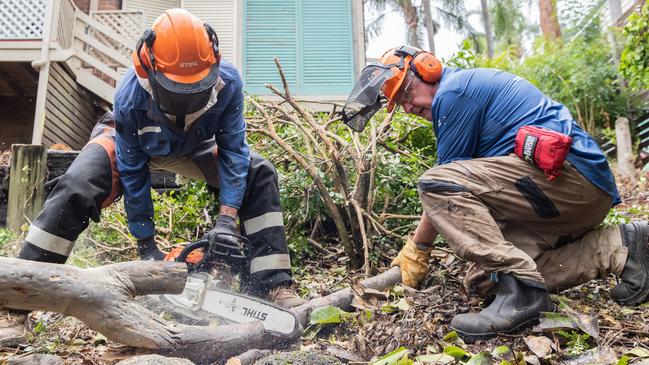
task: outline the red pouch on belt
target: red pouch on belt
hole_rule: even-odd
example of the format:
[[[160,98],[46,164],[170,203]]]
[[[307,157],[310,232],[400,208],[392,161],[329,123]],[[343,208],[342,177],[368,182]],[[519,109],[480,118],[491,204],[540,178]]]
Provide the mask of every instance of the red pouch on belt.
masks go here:
[[[533,164],[543,170],[548,180],[552,180],[558,176],[568,153],[571,147],[572,138],[565,134],[541,127],[535,126],[524,126],[518,130],[515,141],[515,154],[524,160]]]

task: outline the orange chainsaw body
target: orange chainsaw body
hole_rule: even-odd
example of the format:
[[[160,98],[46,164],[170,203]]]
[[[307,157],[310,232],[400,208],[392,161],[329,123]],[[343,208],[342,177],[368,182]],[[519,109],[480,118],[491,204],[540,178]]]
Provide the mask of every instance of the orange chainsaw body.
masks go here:
[[[197,264],[203,259],[204,255],[203,250],[198,249],[191,252],[187,257],[186,262],[192,264]],[[171,251],[167,253],[164,259],[166,261],[176,261],[177,256],[178,257],[185,247],[185,245],[181,245],[174,247]]]

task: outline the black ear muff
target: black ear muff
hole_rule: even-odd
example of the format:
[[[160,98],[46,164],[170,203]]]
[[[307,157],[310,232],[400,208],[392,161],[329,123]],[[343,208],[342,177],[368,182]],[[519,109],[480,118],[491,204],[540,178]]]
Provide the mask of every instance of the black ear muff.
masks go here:
[[[141,65],[148,74],[149,69],[155,69],[155,59],[152,50],[153,44],[155,40],[156,36],[155,32],[151,28],[147,28],[140,39],[138,41],[136,48],[137,56]],[[148,46],[147,47],[147,51],[151,65],[147,65],[144,61],[141,56],[141,50],[144,45]]]
[[[208,23],[204,23],[205,28],[208,35],[212,43],[212,46],[215,58],[217,60],[217,64],[220,63],[221,56],[220,55],[219,42],[218,37],[216,33],[213,29]]]

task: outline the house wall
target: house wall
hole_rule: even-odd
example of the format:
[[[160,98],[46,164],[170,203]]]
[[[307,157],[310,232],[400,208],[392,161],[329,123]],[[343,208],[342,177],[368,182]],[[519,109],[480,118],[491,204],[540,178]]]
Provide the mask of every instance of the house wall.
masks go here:
[[[27,98],[17,96],[1,95],[0,98],[0,151],[10,150],[11,144],[19,143],[24,144],[31,143],[35,105],[34,101]]]
[[[53,62],[50,67],[50,74],[46,100],[45,119],[42,142],[46,147],[58,143],[64,143],[73,149],[80,150],[88,140],[92,129],[98,117],[96,107],[92,95],[76,83],[75,79],[65,68],[62,63]]]
[[[122,0],[74,0],[75,5],[81,10],[88,14],[92,10],[101,10],[99,11],[108,10],[120,10],[122,7]],[[91,9],[94,5],[95,9]]]
[[[180,6],[180,0],[154,0],[156,1],[148,0],[123,0],[123,9],[128,10],[140,10],[144,12],[145,20],[145,27],[150,27],[154,20],[163,12],[167,9],[171,8],[175,8]]]

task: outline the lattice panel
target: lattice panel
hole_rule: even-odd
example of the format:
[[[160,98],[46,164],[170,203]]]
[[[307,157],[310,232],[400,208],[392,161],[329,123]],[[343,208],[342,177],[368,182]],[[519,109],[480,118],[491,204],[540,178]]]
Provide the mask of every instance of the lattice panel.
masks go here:
[[[46,0],[0,0],[0,39],[41,39],[43,31],[43,22],[45,14]]]
[[[94,32],[90,31],[89,34],[99,42],[112,48],[119,52],[128,59],[130,59],[132,50],[134,49],[138,39],[142,34],[144,26],[144,17],[142,12],[138,11],[103,11],[92,13],[93,19],[107,26],[118,34],[127,39],[129,44],[121,44],[106,36],[99,32]],[[103,62],[107,65],[114,68],[121,66],[101,52],[93,49],[91,44],[90,46],[89,53]]]
[[[140,11],[115,11],[107,12],[101,11],[103,12],[93,12],[92,15],[93,19],[109,27],[119,34],[126,38],[132,42],[132,47],[134,47],[137,41],[144,31],[144,14]]]

